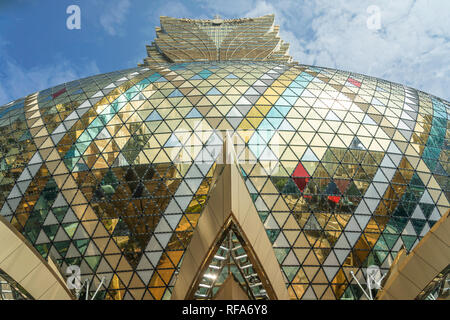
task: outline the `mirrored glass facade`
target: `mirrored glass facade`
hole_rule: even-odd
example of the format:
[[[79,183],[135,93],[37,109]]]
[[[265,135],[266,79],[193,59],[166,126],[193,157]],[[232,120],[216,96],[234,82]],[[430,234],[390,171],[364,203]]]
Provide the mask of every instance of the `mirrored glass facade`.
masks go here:
[[[416,298],[416,300],[450,300],[450,264],[445,269],[436,276],[424,289]]]
[[[0,214],[7,218],[45,258],[51,255],[63,270],[70,265],[80,265],[83,279],[93,280],[92,291],[104,276],[105,282],[97,297],[107,299],[169,299],[187,246],[206,201],[225,131],[232,135],[242,175],[272,244],[291,299],[359,299],[364,295],[349,274],[352,270],[360,279],[368,266],[377,264],[386,273],[401,246],[410,251],[441,216],[449,212],[449,103],[426,93],[387,81],[349,72],[278,61],[211,61],[176,63],[162,62],[74,81],[33,94],[0,107]]]

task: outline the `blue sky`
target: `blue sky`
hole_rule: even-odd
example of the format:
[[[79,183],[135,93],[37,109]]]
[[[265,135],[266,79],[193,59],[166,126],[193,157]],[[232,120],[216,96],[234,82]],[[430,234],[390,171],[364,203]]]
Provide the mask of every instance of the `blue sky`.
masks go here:
[[[192,0],[186,1],[150,0],[0,0],[0,105],[34,92],[65,82],[92,75],[136,66],[145,56],[145,44],[151,43],[155,35],[154,27],[159,25],[159,15],[193,18],[212,18],[216,13],[225,18],[253,17],[271,13],[276,13],[276,22],[281,28],[280,36],[291,44],[290,53],[298,62],[353,71],[401,83],[436,95],[450,101],[450,1],[446,0],[374,0],[370,1],[358,0],[281,0],[277,1],[261,0]],[[81,30],[67,30],[66,25],[66,8],[74,3],[81,8]],[[379,28],[372,28],[367,24],[374,19],[380,22]]]

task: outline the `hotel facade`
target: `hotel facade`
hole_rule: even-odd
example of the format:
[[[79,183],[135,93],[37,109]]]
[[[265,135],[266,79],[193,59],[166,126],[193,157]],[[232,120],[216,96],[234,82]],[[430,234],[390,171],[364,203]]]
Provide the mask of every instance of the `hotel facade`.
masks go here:
[[[279,38],[279,27],[274,25],[274,14],[257,18],[197,20],[163,17],[142,64],[135,68],[89,77],[37,92],[0,107],[0,299],[73,299],[87,296],[99,299],[415,299],[449,299],[448,278],[450,259],[449,102],[426,93],[398,84],[360,74],[296,63],[288,53],[288,44]],[[375,291],[365,289],[373,282]]]

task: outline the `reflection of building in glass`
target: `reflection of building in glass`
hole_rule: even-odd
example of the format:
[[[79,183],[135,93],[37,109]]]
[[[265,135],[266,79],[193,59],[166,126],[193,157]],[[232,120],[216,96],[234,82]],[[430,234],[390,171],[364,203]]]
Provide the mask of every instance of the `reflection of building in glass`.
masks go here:
[[[440,273],[433,279],[433,281],[428,284],[416,299],[420,300],[424,299],[425,300],[448,300],[450,295],[450,264]]]
[[[350,274],[352,270],[358,279],[364,279],[367,266],[376,265],[387,273],[401,247],[410,252],[441,217],[449,214],[448,102],[417,90],[383,80],[353,73],[297,64],[287,54],[288,45],[280,39],[272,15],[253,19],[223,20],[193,20],[162,17],[155,42],[147,48],[148,56],[140,67],[90,77],[38,92],[0,107],[0,159],[1,213],[44,258],[53,257],[63,271],[70,265],[80,265],[83,279],[92,279],[92,292],[105,276],[105,284],[97,296],[106,299],[150,299],[236,297],[282,299],[358,299],[364,296]],[[221,164],[224,149],[235,153],[236,162]]]
[[[0,270],[0,300],[25,300],[32,299],[29,293],[24,290],[14,279],[10,278],[7,274]]]

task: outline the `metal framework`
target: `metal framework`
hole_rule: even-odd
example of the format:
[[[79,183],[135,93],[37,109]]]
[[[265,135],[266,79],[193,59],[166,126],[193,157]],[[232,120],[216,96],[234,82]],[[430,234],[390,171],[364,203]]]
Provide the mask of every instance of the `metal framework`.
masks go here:
[[[228,277],[234,277],[234,280],[239,283],[250,299],[269,299],[267,292],[257,272],[253,261],[247,252],[245,242],[239,234],[236,225],[232,224],[224,233],[220,242],[221,243],[217,251],[211,258],[200,280],[197,290],[194,294],[194,299],[213,299],[217,293],[220,287],[224,284]]]

